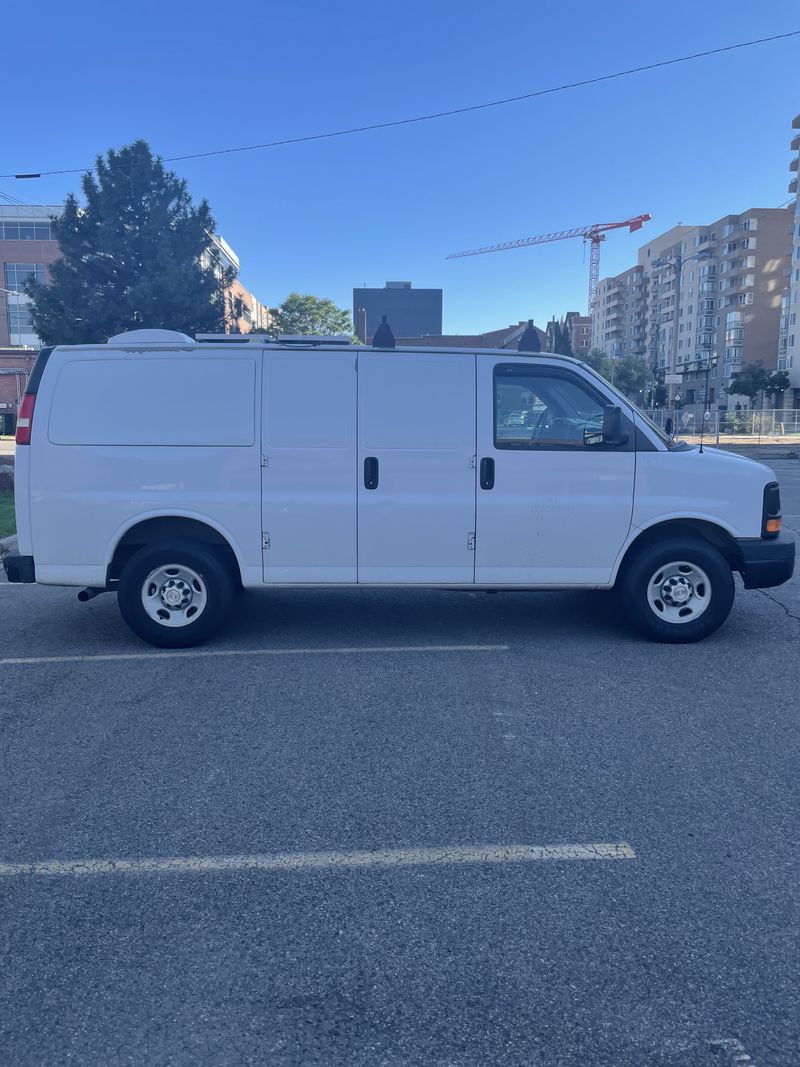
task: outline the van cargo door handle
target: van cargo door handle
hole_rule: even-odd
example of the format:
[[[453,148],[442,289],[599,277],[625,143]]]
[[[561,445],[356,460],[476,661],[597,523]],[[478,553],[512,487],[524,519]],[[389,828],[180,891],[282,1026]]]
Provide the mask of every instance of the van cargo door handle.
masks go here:
[[[483,457],[480,463],[480,487],[484,490],[490,490],[494,487],[495,481],[495,460],[490,457]]]
[[[364,484],[366,489],[373,490],[377,488],[379,483],[379,463],[377,457],[367,457],[364,461]]]

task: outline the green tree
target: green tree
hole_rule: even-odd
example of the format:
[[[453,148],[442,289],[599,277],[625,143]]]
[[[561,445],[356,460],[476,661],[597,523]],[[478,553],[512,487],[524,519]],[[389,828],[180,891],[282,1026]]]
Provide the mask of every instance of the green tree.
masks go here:
[[[557,324],[558,346],[557,351],[561,354],[567,356],[573,356],[570,336],[569,331],[564,320]]]
[[[601,349],[595,348],[583,357],[583,362],[605,378],[610,380],[611,372],[611,360]]]
[[[647,367],[645,360],[635,356],[625,356],[616,361],[613,377],[613,383],[623,394],[635,403],[641,403],[643,398],[646,385]]]
[[[764,369],[762,361],[758,361],[746,365],[743,369],[732,375],[728,393],[736,395],[742,395],[750,399],[751,403],[755,402],[756,397],[766,389],[770,375]]]
[[[777,396],[790,387],[790,376],[788,372],[784,370],[779,371],[775,371],[767,375],[764,390],[765,394],[774,398],[777,404]]]
[[[51,281],[45,285],[30,281],[26,288],[33,301],[32,311],[35,330],[45,344],[101,342],[116,333],[135,328],[166,328],[190,333],[225,330],[225,290],[234,276],[214,263],[213,220],[206,200],[194,206],[184,181],[165,169],[144,140],[140,140],[97,159],[94,170],[86,173],[81,180],[85,203],[82,207],[71,193],[67,198],[62,216],[52,221],[62,257],[50,267]]]
[[[279,308],[272,312],[272,322],[268,332],[274,337],[284,334],[293,335],[352,335],[353,327],[349,312],[336,306],[331,300],[319,298],[310,294],[301,294],[294,292],[288,295]]]

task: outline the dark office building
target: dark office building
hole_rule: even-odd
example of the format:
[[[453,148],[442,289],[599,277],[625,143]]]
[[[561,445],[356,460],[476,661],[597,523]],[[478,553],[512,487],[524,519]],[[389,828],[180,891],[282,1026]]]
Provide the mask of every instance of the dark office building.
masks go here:
[[[366,338],[372,338],[382,318],[385,314],[395,337],[422,337],[426,335],[440,335],[442,331],[442,289],[413,289],[410,282],[386,282],[385,288],[358,288],[353,290],[353,319],[356,331],[361,337],[363,314],[359,317],[359,308],[366,312]]]

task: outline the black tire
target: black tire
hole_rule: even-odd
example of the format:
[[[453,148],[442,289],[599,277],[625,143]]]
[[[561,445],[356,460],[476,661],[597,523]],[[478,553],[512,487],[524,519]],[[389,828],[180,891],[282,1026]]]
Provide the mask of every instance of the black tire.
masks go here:
[[[701,538],[688,534],[669,537],[634,550],[634,555],[624,563],[619,585],[624,607],[635,628],[651,640],[668,643],[689,643],[699,641],[713,633],[724,623],[732,608],[735,592],[733,575],[730,565],[716,548]],[[656,590],[663,590],[670,576],[670,564],[685,564],[686,581],[695,589],[685,605],[670,603],[668,590],[666,596],[659,596]],[[707,577],[708,587],[691,570],[695,566]],[[648,594],[652,580],[653,600],[661,602],[661,609],[652,606]],[[673,577],[682,582],[684,577],[678,568]],[[681,622],[675,617],[682,614]]]
[[[216,632],[225,619],[233,603],[235,592],[234,576],[226,562],[211,546],[196,542],[165,541],[146,545],[134,554],[124,566],[119,580],[118,599],[121,614],[132,631],[149,644],[163,648],[189,648],[205,642]],[[148,578],[160,568],[176,568],[176,576],[183,587],[188,589],[189,606],[181,612],[164,604],[162,614],[165,619],[180,619],[174,626],[151,617],[143,602],[143,591]],[[182,569],[194,573],[198,580],[193,590]],[[149,601],[153,610],[160,607],[156,590]],[[191,613],[193,602],[196,616],[182,621],[182,617]],[[158,583],[152,582],[149,588],[153,591]],[[197,607],[202,595],[202,608]]]

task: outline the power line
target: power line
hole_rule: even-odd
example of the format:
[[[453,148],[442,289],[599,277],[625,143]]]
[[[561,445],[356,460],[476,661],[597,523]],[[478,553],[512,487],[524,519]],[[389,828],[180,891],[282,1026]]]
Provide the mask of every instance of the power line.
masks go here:
[[[0,196],[13,205],[18,206],[26,206],[22,202],[10,195],[0,190]]]
[[[341,137],[435,120],[497,107],[613,80],[652,70],[793,37],[800,35],[799,29],[775,35],[754,39],[662,61],[655,62],[607,74],[483,103],[455,108],[416,116],[322,133],[282,139],[266,143],[163,157],[162,162],[174,162],[261,150],[307,142]],[[0,175],[0,178],[27,179],[58,175],[82,173],[92,168],[82,167],[23,173]]]

